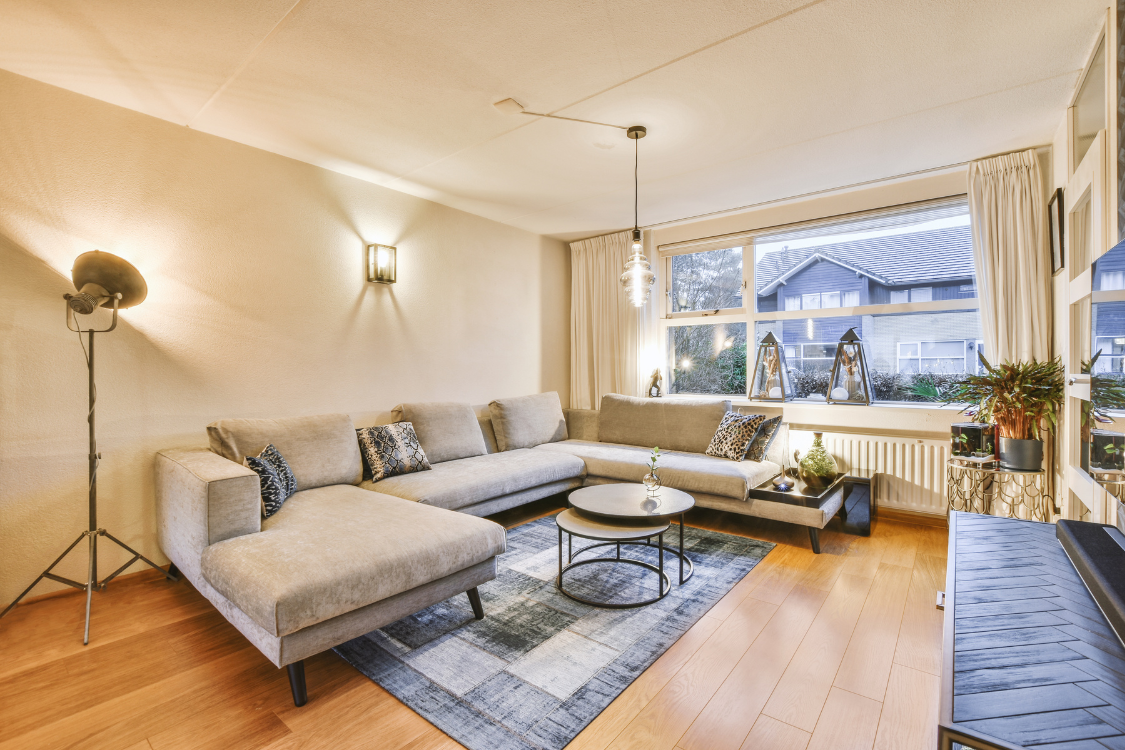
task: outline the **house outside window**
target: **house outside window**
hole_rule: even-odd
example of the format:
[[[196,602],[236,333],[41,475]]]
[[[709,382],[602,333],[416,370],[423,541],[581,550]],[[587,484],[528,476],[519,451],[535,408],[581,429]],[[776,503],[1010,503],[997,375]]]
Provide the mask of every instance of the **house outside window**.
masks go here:
[[[822,399],[838,340],[850,328],[855,328],[863,341],[878,400],[913,400],[912,383],[916,378],[951,379],[977,370],[981,336],[968,208],[963,196],[715,239],[659,247],[668,298],[662,317],[671,392],[746,395],[745,373],[753,366],[757,343],[770,331],[783,345],[797,396]],[[734,363],[744,352],[745,362]]]

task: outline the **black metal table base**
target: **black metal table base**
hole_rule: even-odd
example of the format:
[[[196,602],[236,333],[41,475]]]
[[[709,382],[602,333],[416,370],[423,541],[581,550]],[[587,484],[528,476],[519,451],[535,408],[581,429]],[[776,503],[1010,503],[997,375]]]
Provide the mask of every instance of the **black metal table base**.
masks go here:
[[[683,518],[681,514],[679,526],[679,548],[664,547],[662,533],[655,535],[659,542],[654,546],[650,537],[641,541],[600,541],[582,548],[575,552],[573,548],[573,538],[580,535],[567,532],[567,565],[563,564],[563,529],[559,527],[559,572],[556,578],[556,586],[560,592],[573,600],[596,607],[615,609],[636,608],[654,603],[662,599],[671,591],[671,580],[664,570],[664,556],[666,552],[676,555],[679,559],[679,581],[681,586],[692,577],[694,570],[693,561],[683,552]],[[568,591],[564,586],[563,577],[566,572],[574,568],[598,563],[623,563],[637,566],[658,574],[659,578],[660,593],[656,597],[638,602],[614,603],[593,600],[582,597]],[[621,558],[621,545],[631,545],[657,548],[658,565],[628,558]],[[616,556],[574,561],[574,557],[591,549],[607,547],[616,547]]]

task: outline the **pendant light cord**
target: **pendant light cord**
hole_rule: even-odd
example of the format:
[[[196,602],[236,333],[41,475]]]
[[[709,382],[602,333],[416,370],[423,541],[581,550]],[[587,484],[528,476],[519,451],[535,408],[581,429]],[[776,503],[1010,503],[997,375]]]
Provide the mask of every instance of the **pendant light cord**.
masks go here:
[[[635,185],[635,222],[634,229],[639,228],[639,183],[638,178],[639,156],[639,139],[634,139],[635,147],[635,169],[634,173]]]

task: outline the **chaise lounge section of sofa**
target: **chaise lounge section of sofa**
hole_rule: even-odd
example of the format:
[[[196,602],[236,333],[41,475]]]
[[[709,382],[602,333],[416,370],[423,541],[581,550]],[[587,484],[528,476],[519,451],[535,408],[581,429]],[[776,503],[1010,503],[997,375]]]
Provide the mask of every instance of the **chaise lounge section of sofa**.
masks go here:
[[[466,591],[477,619],[485,616],[475,587],[496,577],[496,557],[507,548],[504,528],[488,520],[361,488],[361,459],[354,425],[346,414],[276,420],[224,420],[208,427],[211,449],[161,450],[156,459],[158,535],[162,549],[174,565],[223,615],[275,665],[288,667],[295,705],[306,702],[303,659]],[[240,457],[257,455],[270,442],[287,458],[299,488],[272,517],[262,520],[259,475],[241,465]]]

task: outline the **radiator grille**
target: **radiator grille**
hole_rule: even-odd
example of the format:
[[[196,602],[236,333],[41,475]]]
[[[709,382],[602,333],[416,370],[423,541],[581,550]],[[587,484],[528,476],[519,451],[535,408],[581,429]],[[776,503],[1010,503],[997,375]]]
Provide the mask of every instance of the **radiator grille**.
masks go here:
[[[882,507],[940,515],[945,515],[947,502],[946,481],[946,467],[949,456],[948,440],[902,438],[823,432],[824,445],[837,461],[841,469],[858,468],[878,473],[872,483],[873,500]],[[790,450],[799,449],[803,454],[812,444],[812,432],[793,430],[790,434]]]

